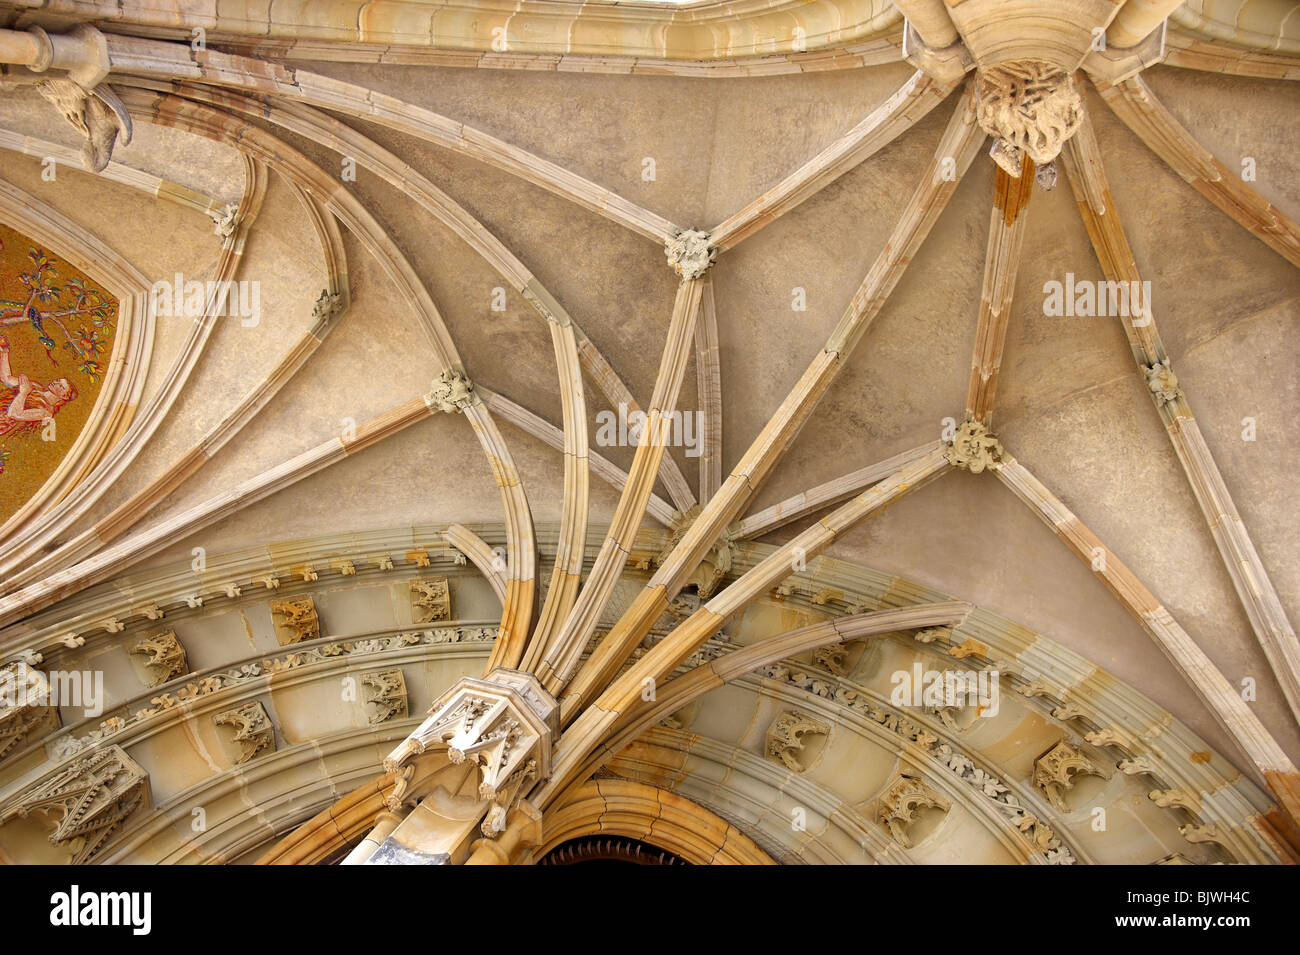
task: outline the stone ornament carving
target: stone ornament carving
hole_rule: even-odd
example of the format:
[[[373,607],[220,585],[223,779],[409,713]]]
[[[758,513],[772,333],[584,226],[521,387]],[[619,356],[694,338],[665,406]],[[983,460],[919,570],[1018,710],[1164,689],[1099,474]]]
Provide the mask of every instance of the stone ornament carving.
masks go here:
[[[234,234],[238,226],[237,214],[238,206],[233,203],[226,203],[222,209],[207,209],[207,215],[213,220],[215,233],[227,239]]]
[[[410,581],[409,586],[413,621],[418,624],[437,622],[451,619],[451,605],[447,577],[437,577]]]
[[[451,764],[470,763],[479,769],[479,798],[492,801],[480,831],[490,839],[505,829],[505,820],[527,781],[547,778],[550,773],[552,740],[558,734],[558,704],[531,674],[497,668],[485,679],[464,677],[434,704],[427,719],[387,756],[383,766],[388,773],[399,774],[408,760],[427,752],[443,752]]]
[[[23,818],[34,812],[42,813],[55,822],[49,838],[50,844],[70,851],[70,864],[82,864],[91,860],[115,831],[148,797],[148,775],[119,746],[111,746],[85,755],[11,797],[0,809],[0,825],[16,817]]]
[[[320,635],[320,624],[313,598],[308,595],[288,600],[273,602],[270,605],[276,637],[282,646],[318,639]]]
[[[136,726],[181,704],[190,702],[224,689],[246,685],[275,673],[283,672],[344,656],[390,652],[417,645],[433,646],[464,643],[490,643],[498,637],[497,628],[463,627],[404,632],[390,636],[325,644],[279,657],[241,665],[188,683],[173,694],[169,692],[153,698],[150,706],[104,719],[97,728],[79,737],[66,735],[53,740],[47,748],[50,759],[57,761],[63,760],[129,728]]]
[[[1028,155],[1038,167],[1053,163],[1066,142],[1081,126],[1083,115],[1082,101],[1071,75],[1043,62],[1028,60],[1001,64],[978,71],[976,83],[976,115],[980,127],[996,139],[990,156],[1011,176],[1019,178],[1023,169],[1023,156]]]
[[[731,570],[736,547],[728,535],[724,533],[709,549],[685,583],[684,587],[695,586],[698,599],[707,600],[712,596]],[[655,566],[662,564],[680,542],[699,515],[702,509],[699,504],[686,511],[677,513],[669,529],[669,535],[663,547],[653,560]]]
[[[665,252],[668,264],[685,280],[692,280],[700,277],[706,272],[716,258],[717,250],[710,246],[710,234],[699,230],[685,229],[665,243]]]
[[[1073,787],[1079,775],[1093,775],[1104,778],[1104,774],[1083,751],[1063,739],[1035,762],[1031,783],[1043,792],[1053,807],[1062,812],[1071,811],[1064,798],[1065,792]]]
[[[940,741],[937,735],[922,725],[889,709],[872,699],[868,693],[843,680],[827,678],[782,664],[773,664],[756,671],[765,678],[778,681],[861,714],[887,731],[914,745],[914,750],[928,757],[992,804],[1025,839],[1048,865],[1074,865],[1077,861],[1069,847],[1063,844],[1048,824],[1041,820],[1022,804],[1008,785],[949,744]]]
[[[399,669],[367,672],[362,678],[363,699],[367,710],[368,724],[375,725],[395,719],[405,719],[408,715],[408,696],[403,671]]]
[[[1165,360],[1148,366],[1144,366],[1146,384],[1153,397],[1162,403],[1168,403],[1177,400],[1182,394],[1177,377],[1173,372],[1169,361]]]
[[[446,413],[459,413],[473,404],[473,385],[463,373],[452,369],[444,370],[434,381],[430,394],[430,405],[437,410]]]
[[[336,292],[332,292],[323,288],[313,307],[313,319],[320,321],[331,319],[337,316],[343,310],[342,295]]]
[[[179,642],[174,631],[167,631],[140,639],[130,649],[130,654],[148,657],[143,662],[143,669],[149,675],[145,685],[149,687],[158,686],[186,673],[188,668],[185,650]]]
[[[900,774],[890,785],[880,800],[877,810],[877,819],[889,832],[894,841],[904,848],[912,848],[914,844],[910,830],[922,810],[932,808],[946,814],[951,807],[950,802],[923,784],[921,780],[910,775]]]
[[[42,79],[37,85],[38,90],[83,137],[82,160],[86,170],[99,173],[110,163],[115,143],[129,144],[132,134],[132,126],[129,114],[111,87],[101,83],[89,91],[71,79],[65,78]]]
[[[49,730],[60,726],[57,709],[48,705],[50,690],[48,679],[45,674],[20,661],[0,666],[0,761]]]
[[[951,444],[945,453],[945,457],[953,466],[966,469],[974,473],[980,473],[989,468],[995,469],[1001,465],[1004,454],[1003,449],[996,437],[990,433],[985,425],[971,418],[967,418],[957,429]]]
[[[217,714],[212,719],[216,727],[230,727],[232,731],[227,733],[223,741],[226,745],[228,754],[235,765],[247,763],[261,754],[275,750],[274,730],[262,703],[254,701]]]
[[[769,760],[781,763],[795,773],[803,773],[807,767],[800,759],[806,748],[807,737],[816,736],[826,737],[830,731],[829,725],[821,721],[795,711],[785,711],[780,713],[767,730],[764,753]]]

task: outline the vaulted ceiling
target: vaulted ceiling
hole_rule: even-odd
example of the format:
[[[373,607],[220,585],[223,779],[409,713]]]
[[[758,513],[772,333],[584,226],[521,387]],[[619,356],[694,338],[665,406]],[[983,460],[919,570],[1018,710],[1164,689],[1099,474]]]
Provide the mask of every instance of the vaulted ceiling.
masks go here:
[[[0,662],[35,674],[102,673],[103,709],[0,703],[0,858],[12,861],[329,861],[374,858],[537,861],[569,840],[610,833],[692,861],[1293,862],[1300,751],[1300,554],[1294,527],[1300,246],[1300,21],[1291,2],[1227,7],[1074,0],[1049,17],[1030,2],[535,4],[515,15],[478,3],[319,4],[257,20],[216,7],[163,13],[135,3],[0,3],[0,224],[5,226],[0,311],[14,360],[5,416],[17,414],[18,374],[47,391],[77,350],[40,344],[69,297],[16,305],[29,246],[94,283],[117,302],[102,389],[72,399],[84,426],[1,431]],[[493,698],[522,725],[532,771],[505,762],[468,775],[437,734],[466,693]],[[914,666],[1000,674],[995,711],[891,704],[897,676]],[[119,786],[88,836],[60,829],[57,793],[85,785],[106,759]],[[609,422],[619,407],[675,413],[685,432],[639,448]],[[1078,290],[1147,281],[1151,298],[1132,315],[1086,314]],[[480,845],[441,817],[432,842],[410,835],[443,793],[485,818]],[[233,282],[227,308],[185,286],[191,282]],[[241,816],[250,784],[262,817]]]

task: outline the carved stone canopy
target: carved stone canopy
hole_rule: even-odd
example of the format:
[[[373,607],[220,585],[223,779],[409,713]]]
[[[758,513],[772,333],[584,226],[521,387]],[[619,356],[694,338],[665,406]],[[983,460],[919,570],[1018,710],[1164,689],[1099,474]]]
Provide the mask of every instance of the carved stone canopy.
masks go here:
[[[549,777],[552,739],[558,734],[558,704],[533,675],[500,667],[484,679],[463,677],[431,707],[428,718],[387,756],[384,762],[385,771],[396,774],[409,759],[430,751],[444,751],[451,763],[473,762],[480,770],[480,797],[495,800],[524,774],[543,779]]]

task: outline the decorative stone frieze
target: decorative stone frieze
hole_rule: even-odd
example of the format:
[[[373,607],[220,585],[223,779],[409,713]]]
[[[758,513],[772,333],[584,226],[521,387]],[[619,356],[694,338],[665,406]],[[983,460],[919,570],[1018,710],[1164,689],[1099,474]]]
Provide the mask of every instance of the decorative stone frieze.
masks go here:
[[[444,370],[434,381],[430,393],[431,406],[444,413],[459,413],[473,404],[473,385],[463,373],[452,369]]]
[[[1065,143],[1080,127],[1083,117],[1082,100],[1070,74],[1042,62],[1028,60],[1000,64],[978,71],[976,83],[976,104],[977,120],[981,128],[996,139],[990,156],[1011,176],[1019,178],[1023,168],[1023,156],[1027,155],[1039,166],[1050,164],[1057,158]]]
[[[362,678],[363,699],[367,710],[368,724],[375,725],[392,720],[405,719],[408,715],[408,696],[403,671],[399,669],[367,672]]]
[[[451,619],[451,605],[448,582],[444,576],[410,581],[409,586],[412,615],[415,623],[420,624],[442,621]]]
[[[1004,453],[1002,446],[996,437],[992,435],[984,424],[968,417],[956,430],[953,441],[945,453],[947,460],[954,466],[966,469],[973,473],[980,473],[989,468],[995,469],[1001,465]]]
[[[716,258],[717,249],[710,246],[710,235],[702,230],[684,229],[665,243],[665,252],[668,264],[685,280],[697,279],[706,272]]]
[[[795,773],[802,773],[808,768],[804,760],[809,736],[827,737],[830,731],[829,724],[795,711],[785,711],[779,714],[767,730],[764,751],[765,758],[784,765]]]
[[[41,813],[55,824],[49,838],[50,844],[70,851],[70,864],[83,864],[93,859],[120,824],[148,799],[148,776],[119,746],[109,746],[78,758],[17,793],[0,806],[0,824],[35,813]]]
[[[952,804],[946,799],[926,786],[920,779],[901,773],[887,788],[878,805],[876,815],[877,821],[887,829],[894,841],[904,848],[913,848],[914,840],[910,830],[924,809],[931,808],[947,814]]]
[[[301,596],[289,600],[272,602],[270,606],[276,637],[281,645],[288,645],[317,639],[321,636],[319,619],[312,596]]]
[[[1104,778],[1104,774],[1088,756],[1077,747],[1063,740],[1035,761],[1032,784],[1043,792],[1053,807],[1063,812],[1071,811],[1064,798],[1064,793],[1073,787],[1079,775],[1093,775]]]
[[[248,762],[265,752],[275,751],[274,729],[261,702],[252,701],[213,716],[213,724],[220,728],[229,727],[223,740],[232,762],[237,765]]]
[[[1070,848],[1062,843],[1051,827],[1022,804],[1009,785],[977,764],[974,760],[945,742],[923,725],[886,707],[852,684],[845,681],[827,678],[779,663],[758,670],[762,676],[794,687],[822,700],[850,709],[911,744],[914,751],[924,754],[994,806],[1048,864],[1071,865],[1077,861]]]
[[[146,675],[145,685],[151,687],[163,684],[187,672],[188,666],[185,651],[173,631],[165,631],[139,640],[132,645],[130,654],[145,657],[141,665]]]

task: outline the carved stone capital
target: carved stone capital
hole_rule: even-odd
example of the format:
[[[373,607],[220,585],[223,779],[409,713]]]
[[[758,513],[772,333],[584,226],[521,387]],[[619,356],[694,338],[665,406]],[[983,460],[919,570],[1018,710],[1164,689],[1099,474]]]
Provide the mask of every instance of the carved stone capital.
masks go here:
[[[710,234],[699,230],[685,229],[666,242],[665,251],[668,264],[685,280],[691,280],[702,276],[716,259],[717,249],[710,246]]]
[[[981,422],[968,418],[957,428],[952,443],[945,453],[947,460],[954,466],[967,469],[973,473],[980,473],[989,468],[995,469],[1001,465],[1004,453],[1002,446],[995,436]]]
[[[463,373],[449,369],[444,371],[434,380],[430,395],[430,406],[445,413],[459,413],[473,404],[473,385]]]
[[[1013,177],[1021,176],[1024,155],[1028,155],[1038,166],[1050,164],[1056,159],[1065,143],[1081,126],[1083,115],[1082,100],[1071,75],[1044,62],[1027,60],[997,64],[978,71],[976,83],[976,115],[980,127],[996,139],[990,156]]]

